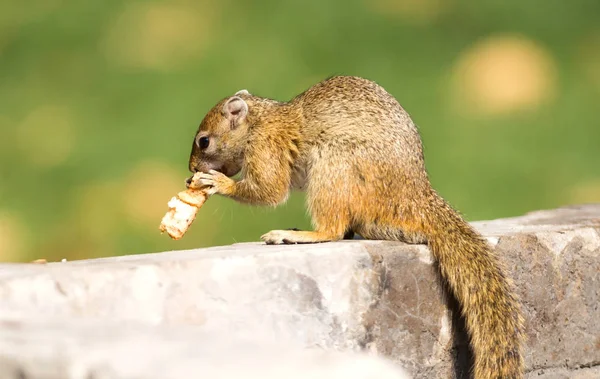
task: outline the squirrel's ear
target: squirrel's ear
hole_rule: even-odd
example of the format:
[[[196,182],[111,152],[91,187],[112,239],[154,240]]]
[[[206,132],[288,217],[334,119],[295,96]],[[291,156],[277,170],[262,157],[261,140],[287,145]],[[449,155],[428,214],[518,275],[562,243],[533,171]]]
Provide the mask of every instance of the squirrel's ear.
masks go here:
[[[248,111],[248,106],[246,102],[238,96],[234,96],[229,99],[225,104],[223,110],[223,114],[230,122],[232,129],[236,127],[244,120],[247,115]]]
[[[243,90],[240,90],[233,95],[250,95],[249,91],[245,89],[241,89]]]

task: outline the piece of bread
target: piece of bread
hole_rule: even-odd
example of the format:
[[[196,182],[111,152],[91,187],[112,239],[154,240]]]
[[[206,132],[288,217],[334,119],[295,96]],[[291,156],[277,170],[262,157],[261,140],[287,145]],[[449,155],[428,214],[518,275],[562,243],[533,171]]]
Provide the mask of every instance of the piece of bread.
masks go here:
[[[199,209],[204,203],[208,197],[204,189],[188,189],[188,190],[180,192],[168,202],[168,210],[162,220],[159,228],[162,233],[166,231],[171,238],[175,240],[182,238],[194,220]]]

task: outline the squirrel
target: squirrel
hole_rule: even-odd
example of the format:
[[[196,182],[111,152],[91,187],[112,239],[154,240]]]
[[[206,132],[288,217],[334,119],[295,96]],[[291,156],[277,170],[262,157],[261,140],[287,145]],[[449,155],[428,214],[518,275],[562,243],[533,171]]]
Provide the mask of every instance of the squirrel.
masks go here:
[[[204,116],[193,141],[189,164],[190,172],[201,172],[195,181],[187,179],[188,188],[207,188],[210,195],[219,194],[247,204],[275,206],[285,202],[292,188],[304,191],[315,231],[273,230],[260,237],[268,244],[316,243],[340,240],[354,232],[367,239],[394,240],[410,243],[427,243],[443,278],[458,301],[465,320],[474,357],[474,378],[523,378],[523,320],[518,299],[511,280],[487,241],[431,187],[425,166],[421,137],[410,116],[393,96],[373,81],[353,76],[333,76],[311,87],[286,103],[254,95],[244,89],[223,99]],[[229,178],[240,173],[240,181]]]

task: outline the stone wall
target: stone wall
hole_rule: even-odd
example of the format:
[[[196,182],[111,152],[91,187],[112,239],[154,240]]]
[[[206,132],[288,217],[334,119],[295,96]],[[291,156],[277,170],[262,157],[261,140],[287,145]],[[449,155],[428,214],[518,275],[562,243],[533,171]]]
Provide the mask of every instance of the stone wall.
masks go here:
[[[466,377],[471,359],[461,319],[453,316],[453,302],[439,286],[428,249],[423,245],[410,245],[394,242],[356,240],[313,245],[273,246],[250,243],[204,249],[47,264],[0,265],[0,378],[187,378],[200,370],[205,378],[228,377],[287,377],[402,378],[401,366],[414,378]],[[517,218],[473,223],[492,243],[510,271],[518,287],[526,318],[527,347],[526,352],[527,378],[600,378],[600,204],[536,212]],[[387,357],[394,365],[373,356]]]

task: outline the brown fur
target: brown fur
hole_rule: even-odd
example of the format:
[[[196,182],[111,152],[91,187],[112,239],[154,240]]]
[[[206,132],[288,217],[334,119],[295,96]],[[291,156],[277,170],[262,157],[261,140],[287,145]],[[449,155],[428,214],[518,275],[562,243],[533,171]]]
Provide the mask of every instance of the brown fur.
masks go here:
[[[305,190],[315,231],[275,230],[260,237],[268,243],[309,243],[339,240],[348,232],[355,232],[369,239],[399,240],[414,243],[427,242],[444,278],[461,305],[475,356],[474,378],[519,378],[523,376],[522,341],[522,321],[518,302],[503,268],[485,240],[431,188],[425,167],[420,136],[410,117],[395,99],[376,83],[361,78],[337,76],[317,84],[290,101],[283,103],[259,97],[243,92],[222,100],[208,113],[199,128],[198,135],[210,136],[210,147],[202,150],[195,142],[190,159],[190,170],[206,172],[195,186],[208,185],[212,191],[251,204],[276,205],[285,201],[291,188]],[[243,178],[236,182],[229,178],[240,170]]]

